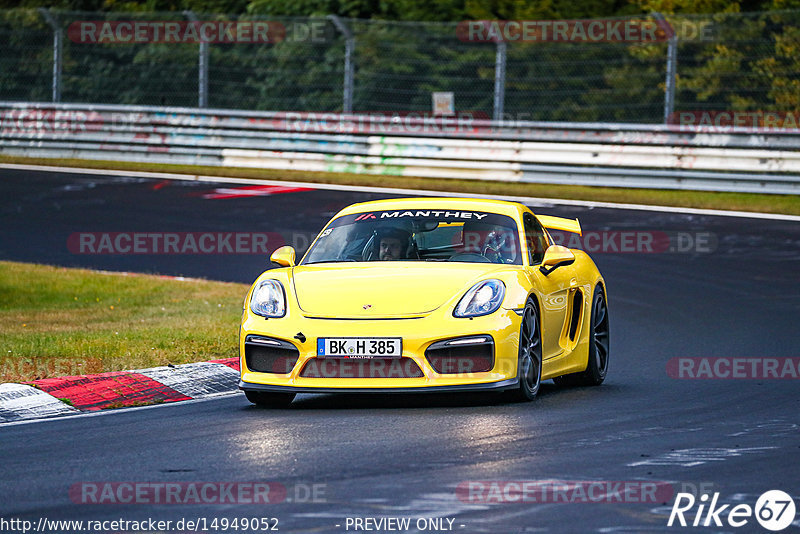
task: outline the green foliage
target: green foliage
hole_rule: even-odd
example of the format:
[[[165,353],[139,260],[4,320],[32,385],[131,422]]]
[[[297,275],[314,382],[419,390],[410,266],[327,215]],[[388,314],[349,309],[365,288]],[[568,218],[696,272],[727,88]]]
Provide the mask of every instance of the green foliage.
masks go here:
[[[0,293],[3,305],[0,315],[0,336],[3,340],[3,352],[0,356],[0,381],[14,381],[63,375],[142,368],[237,356],[237,327],[241,314],[242,299],[248,289],[246,285],[194,280],[178,281],[145,275],[126,276],[122,273],[106,273],[3,261],[0,265]]]
[[[754,63],[754,71],[760,75],[769,85],[768,96],[776,103],[776,109],[787,111],[800,112],[800,62],[800,28],[796,26],[785,26],[781,32],[775,35],[774,55],[770,57],[764,57]]]
[[[800,110],[800,87],[797,81],[800,76],[800,33],[797,28],[800,23],[800,11],[757,14],[714,15],[707,19],[709,33],[714,39],[685,40],[679,47],[678,71],[680,75],[678,82],[679,94],[677,105],[685,109],[708,109],[788,112]],[[697,23],[697,17],[678,18],[671,19],[677,24],[687,21]]]
[[[145,12],[194,10],[199,13],[261,14],[272,16],[293,16],[320,17],[332,14],[350,18],[417,21],[448,21],[494,19],[564,19],[621,16],[656,11],[668,14],[711,13],[800,9],[800,0],[742,0],[738,2],[722,0],[543,0],[536,2],[525,0],[440,0],[433,2],[423,2],[419,0],[20,0],[0,0],[0,9],[23,7],[45,7],[68,11]]]
[[[53,12],[64,29],[80,20],[187,20],[177,9],[192,8],[205,20],[267,20],[283,24],[288,33],[283,41],[266,44],[209,44],[209,107],[285,111],[341,111],[346,37],[324,15],[331,13],[361,18],[342,19],[355,35],[354,111],[428,112],[431,108],[431,92],[453,91],[457,110],[478,112],[489,118],[493,114],[496,44],[459,41],[454,20],[499,18],[520,19],[570,18],[656,10],[665,13],[678,34],[676,110],[729,110],[798,111],[800,99],[800,10],[757,13],[735,13],[761,4],[724,2],[720,0],[635,0],[621,2],[546,0],[537,4],[520,0],[448,0],[430,5],[407,0],[255,0],[235,5],[249,12],[241,15],[201,14],[206,11],[233,5],[217,0],[152,0],[146,5],[174,11],[158,12]],[[506,48],[505,115],[529,120],[660,122],[663,116],[667,43],[586,43],[510,42]],[[198,100],[198,44],[135,43],[105,44],[75,42],[63,38],[62,101],[69,102],[195,106]],[[0,10],[0,100],[46,101],[51,98],[52,30],[35,9]],[[302,30],[314,26],[322,29],[319,39],[302,38]],[[132,7],[117,0],[107,0],[103,8]],[[800,0],[772,0],[769,6],[781,7]],[[711,15],[683,15],[690,9],[713,11]],[[315,14],[317,18],[289,17],[298,13]],[[432,21],[373,20],[378,17]]]

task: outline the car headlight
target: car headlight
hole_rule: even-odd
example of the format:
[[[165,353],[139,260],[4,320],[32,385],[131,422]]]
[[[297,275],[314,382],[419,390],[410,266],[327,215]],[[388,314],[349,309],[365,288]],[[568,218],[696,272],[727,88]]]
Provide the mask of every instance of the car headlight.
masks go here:
[[[490,279],[475,284],[460,300],[454,311],[454,317],[472,317],[486,315],[493,313],[500,307],[505,293],[505,287],[502,281],[495,279]]]
[[[286,302],[284,290],[280,282],[273,280],[264,280],[259,283],[253,291],[250,301],[250,310],[259,316],[276,318],[283,317],[286,313]]]

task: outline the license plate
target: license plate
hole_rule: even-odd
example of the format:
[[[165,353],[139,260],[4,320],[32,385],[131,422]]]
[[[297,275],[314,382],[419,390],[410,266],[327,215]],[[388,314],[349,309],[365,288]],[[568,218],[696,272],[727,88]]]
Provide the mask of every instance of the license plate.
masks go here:
[[[371,338],[363,337],[349,337],[345,338],[318,338],[317,349],[317,356],[323,358],[356,358],[360,359],[383,358],[400,358],[402,354],[402,338],[386,337]]]

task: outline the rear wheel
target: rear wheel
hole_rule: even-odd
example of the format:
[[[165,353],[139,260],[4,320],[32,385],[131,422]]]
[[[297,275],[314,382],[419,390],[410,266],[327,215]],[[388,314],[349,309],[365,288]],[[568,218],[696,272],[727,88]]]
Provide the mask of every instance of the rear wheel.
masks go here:
[[[561,386],[591,386],[600,385],[606,377],[609,361],[609,324],[608,311],[602,286],[598,285],[595,289],[592,304],[591,319],[589,335],[589,351],[586,371],[554,378],[555,383]]]
[[[292,402],[296,395],[295,393],[266,392],[260,391],[245,390],[245,396],[253,404],[263,407],[270,407],[275,408],[286,407]]]
[[[518,401],[529,401],[534,399],[539,390],[541,380],[542,364],[542,352],[541,337],[537,312],[533,301],[529,300],[524,308],[521,323],[519,340],[518,363],[518,369],[519,385],[518,389],[512,391],[512,399]]]

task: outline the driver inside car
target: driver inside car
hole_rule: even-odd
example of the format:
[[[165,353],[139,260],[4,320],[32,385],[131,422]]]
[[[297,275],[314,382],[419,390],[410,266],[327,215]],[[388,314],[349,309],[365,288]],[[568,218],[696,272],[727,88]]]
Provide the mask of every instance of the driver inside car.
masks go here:
[[[410,246],[411,234],[403,229],[397,228],[386,228],[378,231],[377,237],[378,249],[378,256],[381,261],[390,261],[408,259],[407,253]]]

